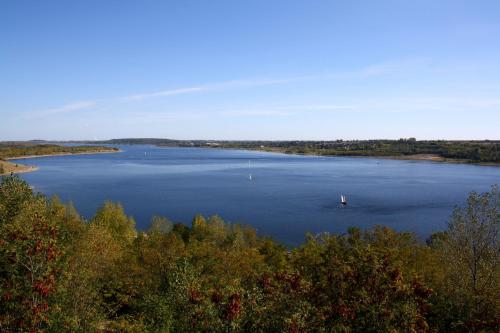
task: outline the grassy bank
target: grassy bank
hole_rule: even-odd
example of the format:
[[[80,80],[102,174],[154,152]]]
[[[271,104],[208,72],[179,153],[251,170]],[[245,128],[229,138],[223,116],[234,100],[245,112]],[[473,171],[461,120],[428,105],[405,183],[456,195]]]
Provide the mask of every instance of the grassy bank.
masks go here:
[[[36,171],[38,169],[37,167],[29,166],[24,165],[10,162],[4,160],[0,160],[0,175],[7,175],[12,173],[16,174],[21,173]]]

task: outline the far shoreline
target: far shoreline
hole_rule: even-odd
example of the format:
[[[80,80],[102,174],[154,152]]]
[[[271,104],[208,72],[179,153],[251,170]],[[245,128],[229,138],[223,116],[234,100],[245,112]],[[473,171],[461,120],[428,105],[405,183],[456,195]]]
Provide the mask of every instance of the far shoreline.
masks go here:
[[[479,166],[487,166],[500,167],[500,163],[490,162],[475,162],[463,159],[453,159],[447,158],[434,154],[419,154],[395,156],[385,155],[381,156],[371,155],[327,155],[311,152],[306,153],[292,152],[288,152],[278,149],[266,149],[256,148],[256,149],[241,147],[242,148],[232,147],[217,147],[197,147],[195,148],[212,149],[226,149],[261,152],[284,154],[285,155],[310,156],[323,157],[327,158],[331,157],[344,158],[362,158],[381,159],[394,160],[415,161],[457,164],[463,164]],[[176,147],[182,147],[181,145]]]

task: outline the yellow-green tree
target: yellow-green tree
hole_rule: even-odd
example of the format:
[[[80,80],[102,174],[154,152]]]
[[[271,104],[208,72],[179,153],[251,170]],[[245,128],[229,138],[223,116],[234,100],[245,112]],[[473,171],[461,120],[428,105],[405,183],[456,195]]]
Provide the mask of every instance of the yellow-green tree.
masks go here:
[[[479,331],[487,329],[494,330],[498,329],[500,314],[500,286],[500,191],[498,186],[493,186],[490,192],[479,194],[474,192],[470,193],[465,206],[456,208],[452,215],[447,232],[441,236],[436,245],[436,249],[441,255],[443,265],[446,269],[446,283],[442,291],[443,301],[446,305],[446,311],[441,311],[441,318],[449,317],[446,328],[465,331]]]

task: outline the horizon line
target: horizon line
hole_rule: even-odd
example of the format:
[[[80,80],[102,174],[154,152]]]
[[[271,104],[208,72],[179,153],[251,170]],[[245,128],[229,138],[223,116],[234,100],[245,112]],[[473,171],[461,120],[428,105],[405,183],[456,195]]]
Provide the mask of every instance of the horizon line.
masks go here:
[[[244,141],[245,142],[285,142],[289,141],[306,142],[318,142],[341,141],[393,141],[414,139],[417,141],[466,141],[470,142],[474,141],[478,142],[491,141],[500,141],[500,139],[491,139],[487,138],[477,139],[468,139],[460,138],[462,139],[430,138],[420,139],[409,136],[411,137],[389,138],[342,138],[320,139],[299,139],[295,138],[285,139],[205,139],[199,139],[195,138],[187,139],[180,139],[156,137],[124,137],[116,138],[94,139],[25,139],[17,140],[1,139],[0,143],[9,142],[62,142],[60,143],[69,142],[96,142],[118,140],[159,140],[182,141],[193,141],[232,142]]]

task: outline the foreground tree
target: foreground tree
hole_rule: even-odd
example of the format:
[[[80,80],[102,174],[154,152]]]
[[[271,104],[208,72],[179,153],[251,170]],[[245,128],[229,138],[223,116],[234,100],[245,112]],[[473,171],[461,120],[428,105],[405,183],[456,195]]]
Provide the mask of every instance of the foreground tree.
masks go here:
[[[11,222],[15,216],[19,213],[23,205],[33,197],[33,193],[28,184],[16,176],[11,176],[9,177],[1,177],[0,190],[0,225],[2,225]]]
[[[454,210],[447,232],[438,236],[434,241],[436,248],[441,252],[443,264],[447,269],[445,289],[443,292],[444,302],[448,303],[446,315],[453,317],[447,320],[450,326],[446,329],[469,331],[478,331],[486,329],[498,330],[500,322],[500,307],[498,303],[500,296],[500,268],[499,264],[500,256],[500,191],[498,186],[493,186],[490,192],[479,194],[474,192],[470,194],[464,207],[458,207]]]
[[[426,332],[429,328],[425,318],[427,313],[429,297],[433,291],[414,274],[403,272],[411,259],[411,251],[407,251],[408,244],[416,244],[405,234],[396,233],[386,228],[377,228],[369,232],[362,232],[354,227],[346,236],[324,235],[309,238],[307,243],[292,253],[292,261],[298,272],[311,286],[308,295],[309,300],[316,310],[315,319],[306,321],[309,325],[313,323],[319,326],[310,330],[373,332],[403,331],[408,332]]]
[[[8,177],[3,179],[0,188],[0,261],[1,265],[0,278],[0,293],[2,300],[0,307],[0,327],[2,331],[35,331],[48,326],[50,316],[55,310],[51,303],[52,297],[57,288],[64,251],[64,247],[61,241],[58,222],[51,214],[50,206],[45,197],[33,195],[25,183],[16,177]]]

